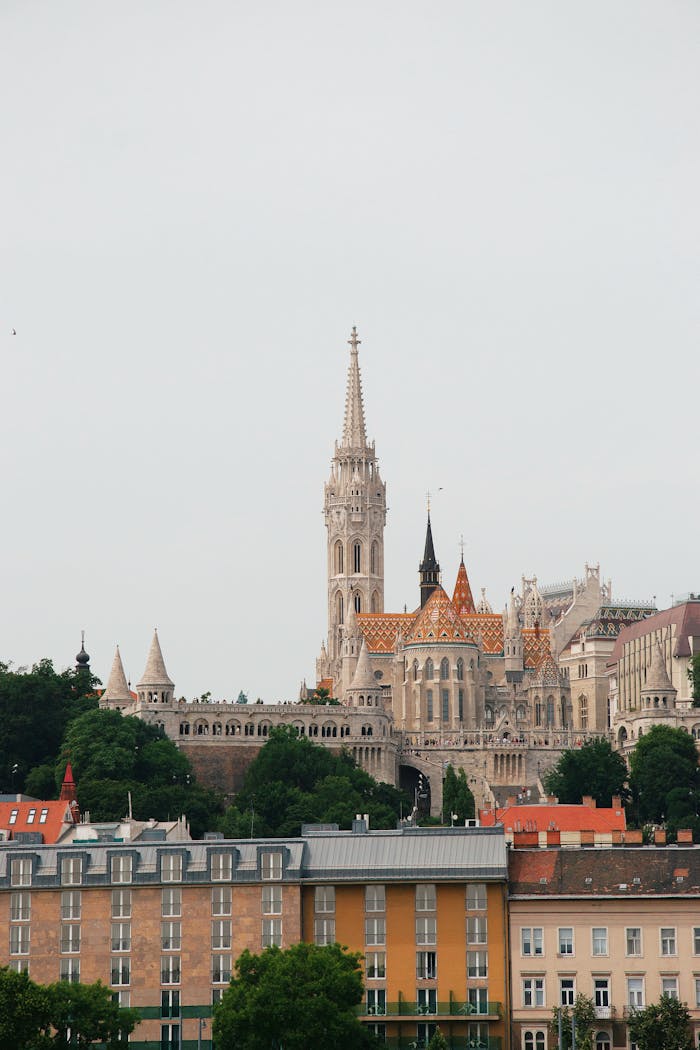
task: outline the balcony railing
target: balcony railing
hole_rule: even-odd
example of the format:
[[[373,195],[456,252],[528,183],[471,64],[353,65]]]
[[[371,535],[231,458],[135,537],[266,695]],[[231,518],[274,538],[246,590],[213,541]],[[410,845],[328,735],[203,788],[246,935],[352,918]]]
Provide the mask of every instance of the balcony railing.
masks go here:
[[[484,1017],[498,1018],[502,1016],[501,1003],[497,1001],[490,1001],[477,1004],[468,1002],[454,1000],[446,1001],[437,1001],[433,1003],[419,1003],[402,999],[396,1002],[389,1001],[382,1005],[377,1004],[358,1008],[359,1015],[365,1017],[445,1017],[478,1019]]]
[[[596,1019],[612,1019],[615,1015],[615,1007],[610,1005],[606,1006],[595,1006],[595,1015]]]
[[[456,1036],[450,1036],[443,1031],[449,1050],[502,1050],[502,1038],[493,1036],[469,1039],[466,1035]],[[415,1036],[387,1036],[383,1045],[390,1050],[426,1050],[429,1040],[420,1039]]]

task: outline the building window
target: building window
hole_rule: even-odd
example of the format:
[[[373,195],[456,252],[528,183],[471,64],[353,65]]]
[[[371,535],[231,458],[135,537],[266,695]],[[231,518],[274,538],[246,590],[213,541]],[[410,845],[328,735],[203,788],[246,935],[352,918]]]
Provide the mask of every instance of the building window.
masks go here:
[[[10,869],[10,882],[12,887],[27,886],[31,886],[32,868],[32,860],[29,858],[15,859],[11,860]]]
[[[420,951],[416,953],[416,973],[417,979],[426,980],[435,980],[437,976],[437,953],[433,951]]]
[[[441,689],[441,703],[442,707],[441,716],[443,722],[449,722],[450,715],[449,712],[449,691],[446,689]]]
[[[112,1002],[120,1008],[130,1008],[130,991],[128,990],[118,990],[112,992]]]
[[[267,852],[261,854],[261,876],[263,880],[278,880],[282,878],[282,854],[279,852]]]
[[[608,952],[608,933],[607,928],[598,928],[594,927],[592,930],[592,954],[595,956],[607,956]]]
[[[130,951],[131,943],[131,924],[128,922],[117,922],[111,924],[111,952],[125,952]]]
[[[487,1023],[481,1022],[470,1022],[468,1025],[467,1042],[467,1047],[489,1047],[489,1027]]]
[[[112,918],[129,918],[131,915],[131,890],[113,890],[111,896],[111,914]]]
[[[220,954],[212,956],[212,965],[211,969],[212,975],[212,983],[226,983],[230,982],[232,969],[232,958],[231,954]]]
[[[178,921],[166,921],[161,923],[161,946],[162,950],[173,951],[179,951],[181,947],[181,923]]]
[[[676,999],[678,999],[678,979],[675,975],[671,977],[662,977],[661,986],[661,994]]]
[[[421,945],[436,945],[436,918],[432,917],[423,917],[415,919],[416,940],[416,944]]]
[[[358,541],[353,544],[353,572],[357,574],[361,573],[361,545]]]
[[[262,889],[262,913],[270,915],[278,915],[282,913],[282,886],[264,886]]]
[[[180,1050],[180,1026],[176,1024],[163,1024],[161,1028],[160,1050]]]
[[[82,858],[78,857],[62,857],[60,867],[61,881],[62,885],[80,885],[82,878]]]
[[[223,881],[230,880],[232,876],[232,854],[228,852],[226,853],[211,853],[211,875],[212,881]]]
[[[264,918],[262,921],[262,948],[274,946],[281,947],[282,941],[282,920],[275,918]]]
[[[181,975],[180,970],[180,957],[176,955],[170,955],[161,957],[161,983],[165,985],[172,984],[179,984]]]
[[[30,919],[31,907],[31,894],[28,892],[11,892],[10,903],[10,917],[11,921],[16,922],[28,921]]]
[[[644,1006],[644,981],[643,977],[627,977],[627,1002],[630,1007],[640,1008]]]
[[[579,699],[579,709],[580,729],[588,729],[588,701],[587,697],[582,695]]]
[[[61,918],[64,920],[79,920],[81,916],[81,891],[62,891],[61,896]]]
[[[695,977],[695,997],[696,1003],[695,1001],[696,1008],[700,1008],[700,978]]]
[[[660,928],[661,956],[676,956],[676,928]]]
[[[10,953],[15,955],[20,954],[28,954],[30,943],[30,927],[22,924],[21,926],[10,926]],[[78,929],[80,927],[73,927]]]
[[[486,951],[467,951],[467,974],[468,978],[487,978],[488,958]]]
[[[594,978],[594,1004],[597,1011],[609,1011],[610,1005],[610,999],[609,978]],[[599,1012],[596,1016],[607,1016]]]
[[[60,951],[63,953],[76,953],[80,951],[81,929],[80,924],[62,924],[60,932]]]
[[[464,681],[464,663],[463,658],[459,657],[456,663],[456,677],[458,681]]]
[[[59,972],[61,981],[66,981],[77,984],[80,980],[80,959],[76,958],[66,958],[60,960],[60,967]]]
[[[558,935],[558,949],[559,955],[566,956],[570,956],[574,954],[573,928],[559,928]]]
[[[218,886],[212,888],[211,896],[212,902],[212,915],[231,915],[232,911],[232,890],[230,886]]]
[[[467,910],[485,910],[487,906],[486,884],[482,883],[468,883],[466,893],[466,906]]]
[[[366,996],[366,1006],[367,1014],[372,1015],[386,1015],[386,991],[383,989],[368,989]]]
[[[344,571],[344,550],[342,541],[337,541],[334,548],[335,556],[335,575],[341,575]]]
[[[626,956],[642,956],[641,937],[641,928],[637,927],[626,928]]]
[[[385,900],[385,889],[384,885],[370,885],[365,886],[365,908],[366,912],[384,912],[386,907]]]
[[[545,986],[543,977],[527,978],[523,979],[523,1007],[543,1007],[545,1004]]]
[[[565,978],[560,978],[560,1006],[573,1006],[575,999],[575,983],[574,978],[569,977]]]
[[[162,915],[165,917],[181,916],[182,910],[181,888],[164,888],[162,891]]]
[[[521,929],[521,951],[522,955],[527,957],[543,955],[543,928],[536,927],[532,928],[526,927]]]
[[[131,855],[125,856],[113,855],[111,858],[111,881],[114,883],[131,883],[132,879],[132,873],[133,859]]]
[[[433,680],[434,676],[434,668],[433,661],[429,658],[425,661],[424,670],[424,678],[427,680]]]
[[[214,950],[227,949],[231,948],[231,920],[214,920],[211,924],[211,948]]]
[[[161,993],[161,1018],[180,1018],[180,990],[163,990]]]
[[[385,918],[365,918],[365,945],[384,945],[386,942],[385,929]]]
[[[427,1047],[435,1034],[438,1026],[434,1023],[420,1023],[416,1025],[417,1044],[422,1047]]]
[[[417,884],[415,891],[415,903],[416,911],[422,912],[427,911],[436,911],[436,888],[434,884]]]
[[[434,718],[433,701],[433,693],[432,689],[426,689],[426,719],[428,722],[432,722]]]
[[[468,1001],[468,1013],[484,1014],[488,1014],[488,989],[480,987],[476,988],[472,987],[467,989]]]
[[[336,619],[338,624],[344,624],[344,607],[343,596],[339,591],[336,595]]]
[[[180,882],[182,879],[182,855],[178,854],[165,854],[161,856],[161,881],[166,882]]]
[[[424,1015],[437,1013],[437,989],[433,988],[418,988],[416,993],[417,1005],[417,1013]]]
[[[700,927],[693,927],[693,953],[696,955],[700,955]]]
[[[444,681],[445,680],[449,680],[449,662],[447,658],[442,658],[440,665],[440,679]]]
[[[366,979],[386,979],[386,952],[365,952],[365,973]]]
[[[596,1034],[595,1041],[595,1050],[611,1050],[611,1042],[609,1033],[600,1031]]]
[[[110,980],[111,985],[115,986],[126,985],[130,985],[130,958],[127,956],[123,957],[114,958],[111,963]]]
[[[464,691],[461,687],[458,691],[458,719],[461,723],[464,719]]]
[[[542,1031],[534,1031],[528,1030],[524,1032],[524,1050],[545,1050],[545,1033]]]
[[[314,906],[317,913],[335,913],[335,888],[332,886],[319,886],[315,888],[315,899]]]
[[[487,943],[487,921],[486,916],[469,916],[467,919],[467,943],[470,944],[482,945]]]

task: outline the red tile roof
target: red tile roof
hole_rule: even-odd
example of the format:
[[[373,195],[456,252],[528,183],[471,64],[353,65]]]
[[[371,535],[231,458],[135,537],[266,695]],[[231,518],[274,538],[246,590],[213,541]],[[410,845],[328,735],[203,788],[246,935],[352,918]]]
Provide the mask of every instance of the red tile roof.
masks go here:
[[[70,804],[65,801],[42,801],[0,802],[0,827],[9,839],[14,839],[19,832],[32,832],[41,834],[43,843],[52,844],[57,842],[65,829],[73,824]]]
[[[677,605],[625,627],[618,635],[611,659],[614,663],[621,658],[625,643],[652,633],[659,629],[675,624],[676,628],[674,657],[692,655],[688,637],[700,637],[700,602],[695,601]]]
[[[625,831],[626,827],[625,813],[623,808],[593,808],[586,805],[543,804],[507,806],[497,810],[481,811],[480,818],[483,826],[492,826],[497,823],[502,824],[506,831],[540,832],[551,831],[594,831],[603,832],[615,830]]]

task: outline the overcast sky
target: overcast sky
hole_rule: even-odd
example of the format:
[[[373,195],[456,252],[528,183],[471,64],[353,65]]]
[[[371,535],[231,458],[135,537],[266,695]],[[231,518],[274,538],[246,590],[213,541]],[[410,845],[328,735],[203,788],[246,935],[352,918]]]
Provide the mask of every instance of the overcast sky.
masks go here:
[[[584,562],[599,563],[616,596],[670,602],[670,595],[700,589],[698,447],[700,6],[693,0],[501,2],[149,0],[113,3],[3,0],[0,9],[0,290],[2,541],[0,549],[0,659],[20,666],[49,655],[59,668],[72,665],[83,627],[94,671],[106,679],[117,642],[133,684],[141,675],[154,625],[178,694],[294,699],[327,631],[322,488],[342,421],[350,326],[359,325],[367,423],[388,489],[386,608],[415,607],[427,488],[433,489],[433,537],[451,594],[463,532],[470,580],[500,610],[523,572],[546,583],[582,575]]]

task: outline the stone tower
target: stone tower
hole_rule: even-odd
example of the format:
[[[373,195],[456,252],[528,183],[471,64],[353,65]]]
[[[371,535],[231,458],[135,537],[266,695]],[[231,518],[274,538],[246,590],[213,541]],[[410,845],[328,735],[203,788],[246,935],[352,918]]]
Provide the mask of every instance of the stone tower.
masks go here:
[[[343,649],[343,629],[351,604],[355,613],[384,612],[384,530],[386,519],[386,487],[380,476],[374,442],[367,441],[358,353],[360,343],[354,326],[349,340],[350,352],[342,441],[336,442],[330,477],[324,488],[324,513],[327,530],[328,586],[328,638],[327,656],[330,673],[337,677]]]

